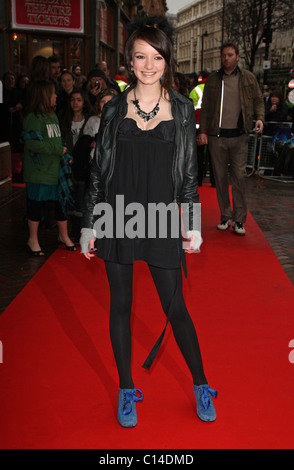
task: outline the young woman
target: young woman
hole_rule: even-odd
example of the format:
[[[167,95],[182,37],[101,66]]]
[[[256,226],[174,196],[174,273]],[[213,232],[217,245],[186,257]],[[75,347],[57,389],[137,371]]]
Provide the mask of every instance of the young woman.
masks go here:
[[[65,140],[69,153],[74,156],[72,168],[73,176],[73,193],[75,202],[73,208],[69,209],[68,213],[70,217],[71,227],[70,235],[75,243],[79,243],[81,224],[81,219],[83,211],[83,202],[85,190],[85,185],[83,180],[80,176],[75,155],[75,147],[79,139],[83,134],[84,128],[90,116],[94,114],[93,110],[90,104],[85,90],[80,89],[78,90],[73,90],[69,96],[69,101],[62,111],[58,114],[61,130],[61,134]]]
[[[270,92],[269,99],[266,103],[265,108],[265,119],[268,123],[270,121],[279,122],[287,122],[288,110],[287,106],[284,100],[281,92],[279,89],[275,89]]]
[[[68,148],[70,153],[72,153],[74,147],[80,135],[82,135],[84,127],[89,117],[93,115],[94,111],[88,99],[87,93],[82,89],[75,89],[69,94],[69,99],[67,104],[58,114],[62,136],[64,137]]]
[[[186,268],[181,234],[174,238],[167,227],[167,235],[162,238],[159,233],[160,227],[153,227],[148,218],[147,228],[142,236],[128,236],[126,223],[124,236],[115,236],[123,227],[115,223],[117,197],[124,197],[125,204],[140,203],[147,211],[151,203],[170,205],[176,209],[180,203],[186,203],[187,212],[184,221],[190,241],[187,253],[195,253],[199,248],[202,240],[199,230],[193,230],[196,215],[194,210],[198,203],[197,180],[196,131],[193,104],[185,97],[172,90],[174,66],[172,41],[168,35],[168,25],[164,19],[156,24],[151,17],[148,24],[138,26],[125,44],[126,63],[132,77],[132,85],[122,94],[114,98],[104,106],[98,136],[95,157],[93,162],[90,187],[86,197],[86,209],[80,243],[85,257],[90,260],[94,255],[94,244],[96,235],[97,255],[105,261],[111,296],[110,321],[110,335],[119,375],[118,422],[125,427],[131,427],[137,424],[136,401],[143,399],[143,393],[135,388],[131,371],[131,342],[130,319],[132,300],[132,278],[134,261],[143,260],[147,262],[168,321],[170,321],[176,341],[192,374],[198,416],[205,421],[213,421],[216,417],[212,396],[216,396],[216,392],[209,388],[204,372],[200,350],[195,329],[183,299],[181,265]],[[113,210],[114,236],[101,238],[92,212],[99,202],[109,203]],[[162,341],[165,329],[142,367],[149,369]],[[157,231],[155,236],[149,236],[149,229]]]
[[[61,160],[64,165],[69,164],[65,156],[67,149],[63,146],[57,117],[53,110],[56,104],[56,96],[53,82],[42,80],[34,80],[34,85],[28,92],[26,108],[24,110],[23,132],[24,148],[24,178],[26,183],[27,197],[27,213],[29,233],[29,238],[27,242],[28,249],[33,256],[45,256],[39,244],[38,235],[39,223],[43,214],[44,205],[49,201],[55,201],[55,215],[58,223],[59,235],[58,239],[69,251],[77,251],[69,237],[67,229],[67,218],[64,212],[60,197],[59,184]]]
[[[265,104],[265,121],[266,121],[264,130],[264,134],[269,136],[273,136],[282,126],[277,123],[288,122],[288,107],[284,101],[283,96],[281,92],[278,88],[276,88],[270,92],[269,98]]]
[[[72,228],[71,235],[76,243],[78,243],[80,238],[81,220],[84,204],[83,205],[85,191],[89,184],[91,168],[96,145],[96,139],[99,128],[101,114],[104,104],[118,94],[115,90],[106,89],[100,94],[97,105],[96,113],[88,118],[83,125],[78,138],[72,150],[73,160],[74,162],[72,167],[74,186],[76,190],[76,204],[75,211],[71,215]]]

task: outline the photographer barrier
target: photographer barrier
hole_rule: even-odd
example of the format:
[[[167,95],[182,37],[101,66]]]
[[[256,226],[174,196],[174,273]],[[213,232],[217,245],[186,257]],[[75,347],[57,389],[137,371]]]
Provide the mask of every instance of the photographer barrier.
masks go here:
[[[248,152],[247,171],[249,176],[256,172],[259,176],[276,181],[288,183],[294,183],[294,137],[291,132],[292,122],[266,122],[264,126],[263,134],[250,134]]]
[[[247,175],[250,176],[255,173],[257,146],[258,148],[258,134],[254,133],[250,133],[250,136],[248,146],[248,156],[246,168],[247,168]]]

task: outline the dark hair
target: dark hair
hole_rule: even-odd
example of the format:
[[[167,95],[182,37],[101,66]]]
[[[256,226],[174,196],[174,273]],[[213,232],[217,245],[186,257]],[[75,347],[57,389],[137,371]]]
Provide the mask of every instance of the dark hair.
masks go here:
[[[177,72],[176,71],[174,78],[177,91],[181,94],[188,97],[189,95],[189,82],[187,78],[186,78],[184,74]]]
[[[30,82],[34,81],[35,80],[47,80],[50,78],[51,72],[50,63],[48,59],[40,55],[37,55],[32,59],[30,71]]]
[[[55,87],[53,82],[48,80],[35,80],[33,86],[28,87],[26,97],[24,110],[23,115],[25,116],[32,112],[36,114],[50,114],[54,111],[51,106],[51,99],[52,95],[55,91]]]
[[[102,99],[106,96],[110,96],[114,97],[114,96],[118,95],[118,91],[114,89],[110,88],[107,88],[105,89],[99,93],[96,104],[95,109],[96,114],[99,114],[100,112],[100,103]]]
[[[282,103],[284,100],[283,95],[280,89],[279,88],[275,88],[270,92],[269,99],[273,98],[271,97],[275,97],[279,98],[280,102]]]
[[[85,89],[80,88],[76,88],[70,93],[69,98],[69,103],[73,94],[79,94],[82,96],[84,103],[84,109],[86,114],[90,114],[93,113],[93,109],[91,104],[89,100],[88,94]]]
[[[59,63],[60,61],[57,55],[53,54],[54,55],[51,55],[48,59],[50,63],[57,63],[57,62]]]
[[[86,120],[95,113],[92,107],[88,97],[88,93],[84,89],[76,88],[68,95],[68,100],[66,100],[64,108],[58,113],[58,116],[62,127],[70,128],[74,114],[70,104],[72,96],[76,94],[82,95],[83,103],[83,114]]]
[[[3,81],[7,78],[5,77],[12,76],[16,79],[16,76],[14,72],[9,70],[10,71],[6,71],[3,75],[2,78],[2,82]]]
[[[173,82],[175,70],[175,61],[173,55],[173,44],[171,40],[160,28],[156,26],[143,25],[132,33],[128,39],[125,46],[125,62],[130,74],[130,84],[136,81],[136,78],[131,68],[131,62],[133,59],[133,50],[135,41],[138,39],[145,41],[151,46],[158,51],[159,54],[165,59],[166,65],[164,74],[162,80],[162,87],[167,90],[171,88]]]
[[[224,43],[221,47],[221,55],[223,51],[226,48],[233,48],[235,51],[236,55],[239,55],[239,49],[237,45],[231,42],[226,42],[228,43]]]

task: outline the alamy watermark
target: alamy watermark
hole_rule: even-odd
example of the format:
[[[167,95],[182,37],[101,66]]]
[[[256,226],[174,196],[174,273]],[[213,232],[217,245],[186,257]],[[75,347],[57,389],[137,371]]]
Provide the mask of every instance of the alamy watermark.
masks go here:
[[[294,339],[290,340],[289,344],[289,348],[293,348],[290,352],[288,358],[289,358],[289,362],[292,364],[294,364]]]
[[[96,233],[96,238],[127,238],[131,239],[138,238],[146,238],[150,239],[159,238],[179,238],[180,233],[183,237],[183,249],[190,248],[190,242],[184,240],[188,238],[187,231],[197,231],[201,233],[201,203],[182,203],[180,206],[174,202],[167,204],[162,202],[158,203],[149,203],[145,205],[138,202],[125,203],[124,195],[117,195],[115,201],[114,210],[111,204],[103,202],[97,204],[94,209],[94,215],[99,216],[94,225],[94,229]]]
[[[0,363],[3,363],[3,344],[1,340],[0,343]]]

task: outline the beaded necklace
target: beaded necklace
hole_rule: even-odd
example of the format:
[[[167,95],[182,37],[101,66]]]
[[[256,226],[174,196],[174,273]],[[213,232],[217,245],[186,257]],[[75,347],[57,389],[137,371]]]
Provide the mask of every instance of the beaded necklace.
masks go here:
[[[133,100],[134,105],[135,107],[135,111],[138,116],[146,122],[147,122],[152,119],[157,115],[160,108],[159,107],[159,103],[162,95],[162,91],[161,90],[160,95],[157,103],[153,109],[149,112],[146,112],[140,108],[139,103],[139,102],[136,97],[135,90],[134,88],[134,94],[135,100]]]

